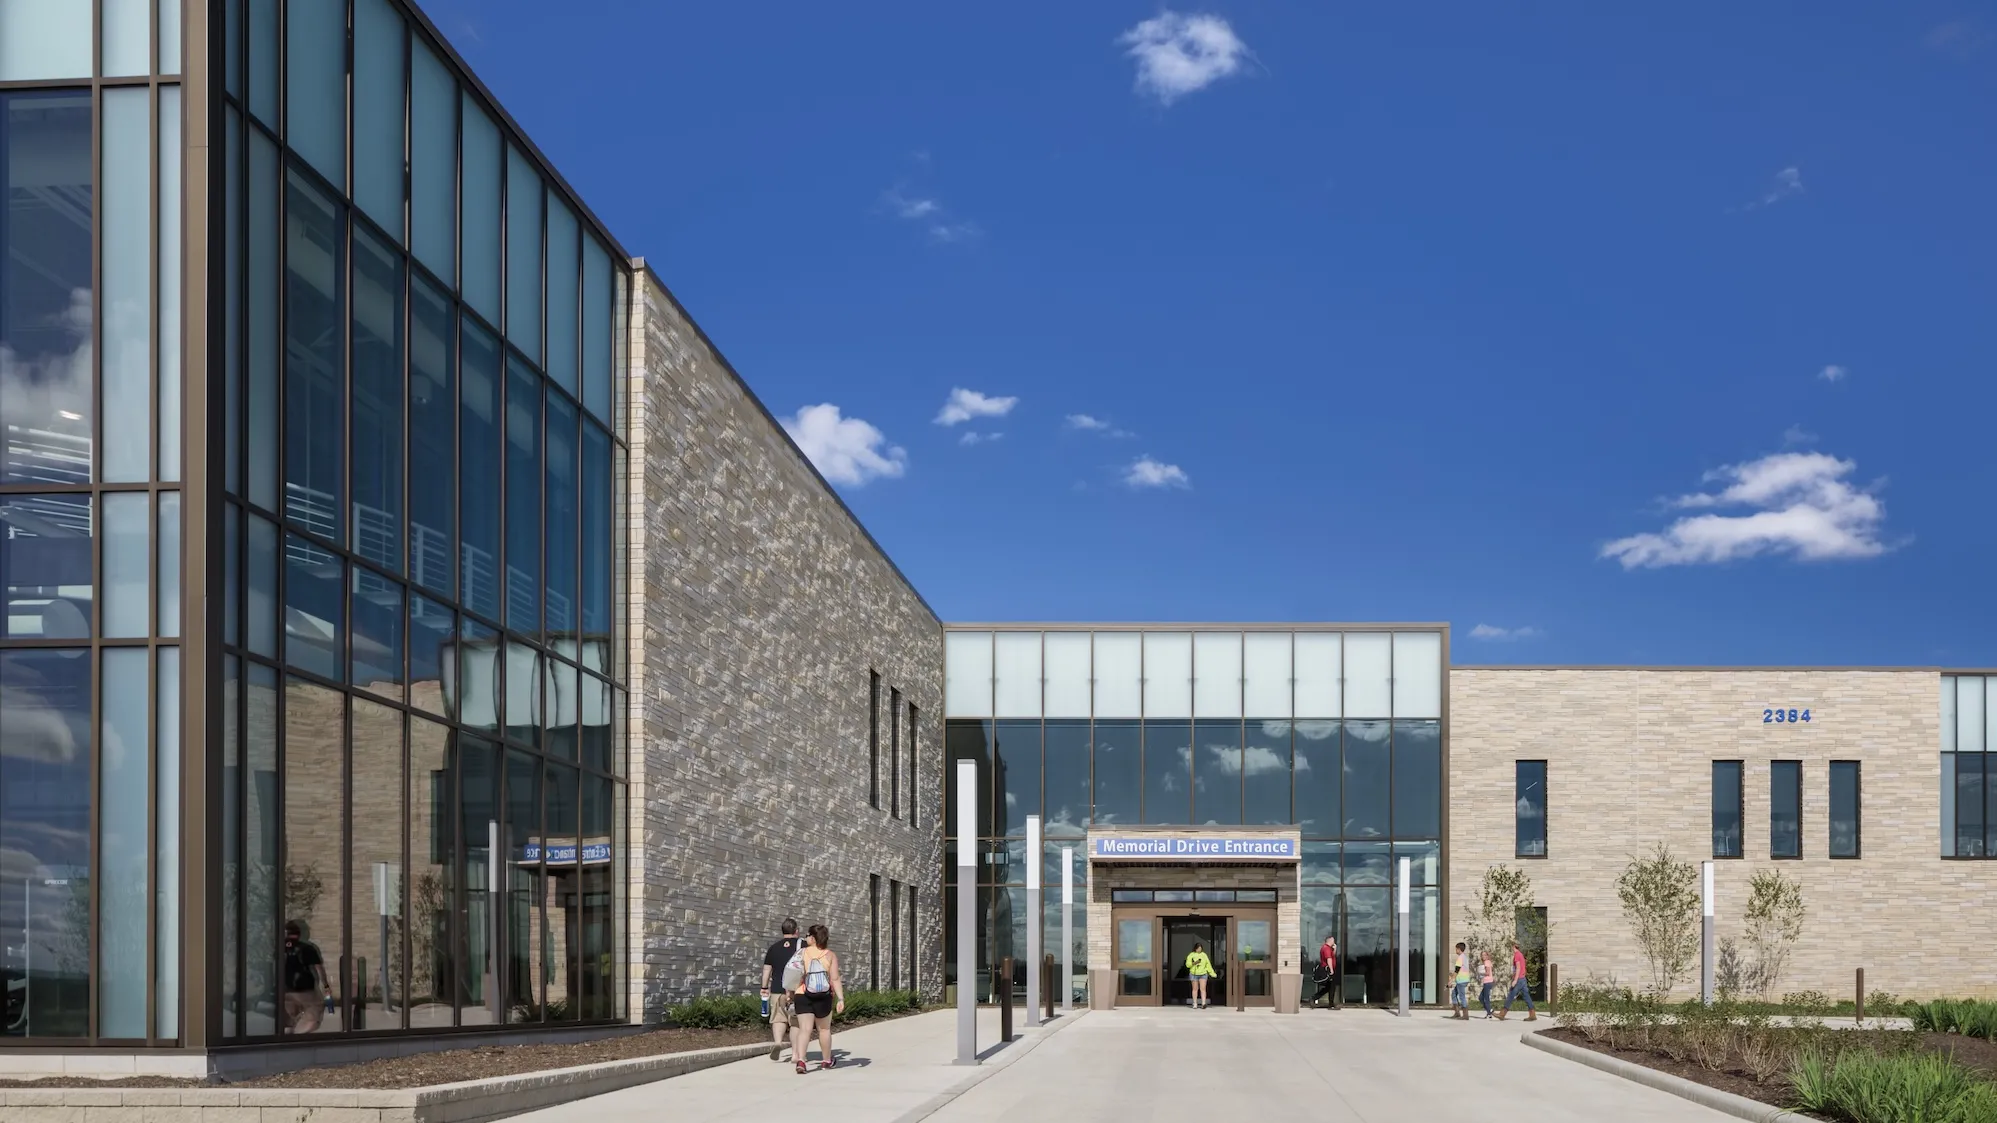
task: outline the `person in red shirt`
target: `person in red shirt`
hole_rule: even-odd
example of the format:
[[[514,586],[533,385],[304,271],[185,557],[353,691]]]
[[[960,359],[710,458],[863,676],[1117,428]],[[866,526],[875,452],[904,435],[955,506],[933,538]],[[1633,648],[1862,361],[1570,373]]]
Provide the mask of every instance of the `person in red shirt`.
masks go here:
[[[1335,983],[1337,978],[1337,950],[1334,937],[1328,933],[1318,952],[1318,970],[1315,974],[1319,987],[1319,998],[1329,998],[1332,1004],[1336,1004],[1337,998]]]
[[[1504,1020],[1508,1014],[1514,998],[1523,998],[1528,1012],[1526,1021],[1537,1020],[1527,974],[1526,957],[1518,941],[1514,939],[1511,943],[1512,957],[1512,981],[1503,1006],[1498,1015],[1499,1020]]]

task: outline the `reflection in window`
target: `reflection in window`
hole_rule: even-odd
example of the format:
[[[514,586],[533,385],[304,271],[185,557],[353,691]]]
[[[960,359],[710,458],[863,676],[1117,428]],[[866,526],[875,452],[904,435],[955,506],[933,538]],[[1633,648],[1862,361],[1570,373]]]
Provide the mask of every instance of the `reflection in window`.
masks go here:
[[[453,985],[458,975],[455,956],[458,947],[452,930],[459,877],[453,824],[455,812],[451,749],[452,735],[447,727],[416,718],[409,725],[408,802],[407,844],[410,864],[404,888],[410,948],[405,980],[410,1028],[448,1027],[454,1023]]]
[[[1193,822],[1216,825],[1235,825],[1241,822],[1242,764],[1242,723],[1236,719],[1222,722],[1200,721],[1194,725],[1194,797]]]
[[[540,1021],[541,972],[537,970],[541,940],[540,864],[543,838],[539,759],[534,755],[516,750],[506,752],[505,789],[506,820],[502,839],[505,889],[503,910],[504,954],[504,991],[509,1012],[507,1022]]]
[[[408,631],[410,704],[439,716],[451,716],[445,688],[445,670],[455,658],[456,618],[448,606],[412,593],[409,598],[409,624]]]
[[[291,146],[333,184],[345,185],[345,126],[347,43],[346,5],[336,0],[296,0],[285,5],[286,60],[285,134]]]
[[[406,884],[402,876],[402,767],[403,717],[399,711],[358,698],[352,702],[351,770],[354,776],[350,864],[353,873],[351,911],[356,956],[364,957],[367,972],[353,986],[354,1028],[373,1030],[400,1028],[408,992],[401,936]],[[384,927],[377,918],[386,916],[391,921]]]
[[[106,648],[102,654],[103,707],[100,745],[99,800],[97,983],[100,1037],[142,1038],[146,1037],[148,890],[149,682],[148,653],[143,647]]]
[[[7,600],[7,637],[86,640],[91,634],[93,610],[92,520],[89,494],[69,493],[54,495],[8,495],[0,498],[0,583],[4,583]]]
[[[357,565],[352,572],[352,597],[351,682],[362,689],[398,700],[402,700],[403,612],[403,590],[401,585]]]
[[[1284,720],[1264,720],[1250,719],[1245,726],[1242,760],[1243,784],[1243,822],[1252,825],[1288,824],[1293,822],[1291,803],[1291,722]]]
[[[461,479],[472,483],[461,488],[459,505],[462,563],[460,573],[461,605],[492,620],[500,619],[499,570],[501,511],[501,489],[490,485],[501,478],[503,453],[499,428],[501,380],[498,345],[491,336],[468,321],[463,324],[462,342],[460,438],[462,463]]]
[[[577,334],[579,261],[579,225],[573,212],[554,190],[548,193],[546,286],[547,326],[547,348],[546,371],[562,388],[579,397],[577,380],[578,340]]]
[[[285,402],[286,518],[293,524],[335,542],[342,541],[340,522],[343,418],[345,410],[341,342],[345,334],[340,308],[342,219],[338,207],[294,170],[287,177],[285,284]]]
[[[583,425],[581,513],[581,628],[586,637],[607,636],[611,630],[610,603],[614,552],[612,519],[613,495],[611,479],[612,443],[608,433],[593,423]]]
[[[5,179],[7,206],[0,214],[0,244],[6,247],[0,267],[0,352],[8,356],[0,376],[0,420],[6,443],[0,467],[0,484],[88,483],[91,475],[93,406],[92,287],[92,129],[89,91],[0,92],[0,179]],[[20,69],[6,45],[9,35],[0,29],[0,69]],[[82,20],[85,76],[89,73],[89,12],[84,4]],[[42,38],[34,38],[36,62],[53,57]]]
[[[975,762],[979,791],[991,791],[993,755],[993,731],[991,722],[954,720],[946,724],[946,755],[944,812],[946,837],[954,838],[958,830],[956,776],[958,761],[968,759]],[[976,836],[982,838],[994,834],[991,816],[991,800],[980,800],[977,809],[980,821],[976,824]]]
[[[542,434],[542,383],[533,370],[517,360],[508,360],[505,415],[506,419],[506,627],[529,634],[541,632],[541,550],[543,545],[541,440]]]
[[[136,481],[151,478],[151,267],[150,104],[145,87],[127,87],[104,90],[102,120],[101,271],[99,277],[104,440],[100,477],[108,481]],[[137,62],[143,73],[145,65],[145,20],[141,20]]]
[[[420,35],[412,38],[410,120],[410,246],[418,259],[449,286],[456,280],[456,174],[458,93],[452,73]]]
[[[1024,835],[1026,816],[1041,814],[1042,748],[1040,720],[1003,720],[996,723],[997,755],[999,775],[994,787],[1001,792],[999,833],[1015,837]]]
[[[542,210],[544,203],[544,187],[531,162],[519,148],[507,146],[506,172],[507,198],[506,212],[507,258],[506,337],[538,364],[542,357]]]
[[[91,661],[88,649],[0,651],[0,799],[0,851],[15,862],[6,893],[0,893],[0,927],[10,946],[24,949],[19,960],[8,962],[10,990],[18,978],[22,1004],[9,1002],[5,1036],[80,1037],[89,1034],[90,836],[92,796]]]
[[[578,819],[579,799],[579,773],[571,766],[550,763],[545,767],[543,824],[541,854],[544,867],[538,892],[540,928],[535,935],[537,968],[545,988],[545,1020],[574,1020],[577,1016],[577,1001],[582,990],[577,952],[577,911],[571,904],[575,899],[578,868],[583,855]]]
[[[1801,858],[1801,763],[1797,761],[1772,761],[1771,767],[1770,810],[1770,849],[1772,858]]]
[[[1523,760],[1515,762],[1515,857],[1546,857],[1547,851],[1546,762],[1542,760]]]
[[[1304,837],[1339,837],[1341,833],[1340,803],[1342,790],[1341,739],[1342,723],[1334,720],[1300,720],[1295,723],[1293,757],[1294,816]]]
[[[1440,836],[1441,788],[1440,722],[1432,720],[1398,720],[1393,723],[1393,835],[1397,838],[1436,838]]]
[[[1143,822],[1151,824],[1184,824],[1189,822],[1191,813],[1192,750],[1190,725],[1185,722],[1147,722],[1143,727],[1144,749],[1144,785]]]
[[[342,678],[344,627],[342,607],[342,563],[337,556],[300,536],[285,535],[286,604],[285,609],[285,660],[289,665],[337,681]]]
[[[1101,826],[1133,825],[1140,822],[1140,793],[1142,781],[1141,752],[1141,728],[1137,721],[1097,721],[1094,728],[1093,747],[1094,823]]]
[[[353,10],[354,200],[398,241],[402,240],[404,151],[404,24],[389,0],[355,0]]]
[[[104,522],[102,601],[100,609],[101,633],[108,637],[140,637],[149,634],[148,603],[152,554],[150,496],[145,492],[106,492],[101,499]]]
[[[278,977],[283,989],[279,1031],[294,1033],[334,1033],[349,1027],[351,990],[343,976],[342,910],[346,897],[343,867],[345,814],[343,751],[343,695],[293,677],[285,683],[284,812],[281,914],[286,925],[297,923],[304,944],[321,959],[335,999],[333,1011],[323,1011],[323,997],[280,952]]]
[[[1345,724],[1344,767],[1344,838],[1386,838],[1389,830],[1390,776],[1390,723],[1385,721],[1348,720]]]
[[[1743,766],[1741,761],[1713,761],[1712,766],[1712,818],[1713,858],[1733,858],[1742,856],[1742,795],[1742,776]]]
[[[464,829],[461,839],[464,865],[465,906],[459,940],[463,951],[456,964],[460,1025],[492,1025],[502,1021],[503,1001],[494,976],[500,966],[495,939],[499,934],[497,906],[505,878],[503,852],[494,853],[493,844],[499,840],[500,822],[499,754],[493,745],[474,737],[461,737],[458,786],[459,814]]]
[[[413,280],[410,290],[409,419],[409,574],[416,584],[446,598],[454,595],[454,511],[457,476],[455,438],[457,401],[455,371],[455,313],[449,296],[421,280]]]
[[[499,326],[502,234],[500,196],[502,152],[498,127],[468,91],[462,98],[462,134],[461,215],[463,234],[460,253],[462,268],[462,292],[466,301],[492,326]]]
[[[1045,816],[1043,830],[1048,838],[1078,838],[1086,832],[1090,812],[1090,729],[1087,720],[1048,720],[1045,729]],[[1058,878],[1049,884],[1058,886]]]
[[[282,1021],[278,945],[281,870],[277,770],[279,687],[275,670],[261,664],[247,663],[245,719],[241,730],[242,758],[241,793],[245,837],[244,856],[244,966],[246,981],[242,1017],[243,1033],[260,1036],[276,1033]]]
[[[1860,761],[1830,761],[1829,786],[1829,856],[1833,858],[1856,858],[1860,856],[1861,824]]]
[[[547,394],[545,534],[546,576],[546,625],[549,638],[572,636],[575,632],[578,589],[578,563],[577,410],[558,393]]]
[[[402,345],[403,302],[402,258],[393,248],[381,244],[357,225],[353,238],[352,317],[352,544],[357,555],[391,572],[400,572],[402,559],[403,423]]]

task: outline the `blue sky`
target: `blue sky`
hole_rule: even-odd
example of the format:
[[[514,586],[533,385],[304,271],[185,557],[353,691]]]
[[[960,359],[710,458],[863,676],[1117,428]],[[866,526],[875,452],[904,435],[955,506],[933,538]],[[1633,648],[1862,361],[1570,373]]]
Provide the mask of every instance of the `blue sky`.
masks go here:
[[[945,619],[1449,620],[1455,662],[1997,664],[1997,10],[1977,4],[1406,5],[1234,2],[1174,9],[1128,3],[655,4],[431,0],[425,8],[630,250],[648,258],[773,412],[790,420],[854,509]]]

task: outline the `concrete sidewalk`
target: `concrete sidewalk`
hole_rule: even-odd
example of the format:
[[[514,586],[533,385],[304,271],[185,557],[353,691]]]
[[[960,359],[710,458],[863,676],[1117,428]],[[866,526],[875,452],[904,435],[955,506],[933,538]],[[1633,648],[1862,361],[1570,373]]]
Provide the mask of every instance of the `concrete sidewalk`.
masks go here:
[[[658,1123],[661,1119],[699,1123],[722,1120],[768,1120],[798,1117],[817,1123],[876,1123],[924,1117],[969,1083],[1000,1073],[1016,1060],[1023,1060],[1050,1035],[1085,1022],[1081,1009],[1038,1030],[1024,1030],[1024,1014],[1016,1011],[1014,1041],[999,1049],[997,1010],[980,1010],[979,1043],[986,1060],[979,1068],[956,1067],[956,1012],[948,1009],[836,1032],[833,1045],[838,1068],[798,1076],[788,1058],[777,1064],[761,1057],[512,1117],[522,1123]],[[815,1066],[818,1051],[814,1042],[808,1053]]]

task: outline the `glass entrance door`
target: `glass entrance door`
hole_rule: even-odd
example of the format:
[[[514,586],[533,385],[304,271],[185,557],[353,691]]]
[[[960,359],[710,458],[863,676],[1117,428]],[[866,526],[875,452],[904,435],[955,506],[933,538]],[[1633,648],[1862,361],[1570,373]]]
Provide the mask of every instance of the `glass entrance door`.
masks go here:
[[[1249,1006],[1273,1006],[1273,965],[1274,917],[1267,914],[1236,915],[1233,921],[1233,961],[1235,970],[1231,985],[1239,987],[1242,1004]]]
[[[1158,981],[1154,953],[1154,937],[1155,919],[1150,915],[1137,916],[1119,915],[1115,922],[1115,944],[1114,951],[1117,979],[1117,1000],[1119,1004],[1154,1004],[1157,1000]]]
[[[1186,967],[1187,958],[1197,945],[1211,957],[1217,974],[1208,984],[1207,999],[1212,1006],[1224,1006],[1228,1003],[1229,957],[1227,953],[1228,921],[1226,917],[1166,917],[1163,921],[1166,933],[1164,970],[1169,983],[1162,996],[1166,1005],[1190,1005],[1192,993],[1191,979]]]

